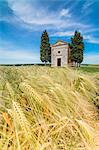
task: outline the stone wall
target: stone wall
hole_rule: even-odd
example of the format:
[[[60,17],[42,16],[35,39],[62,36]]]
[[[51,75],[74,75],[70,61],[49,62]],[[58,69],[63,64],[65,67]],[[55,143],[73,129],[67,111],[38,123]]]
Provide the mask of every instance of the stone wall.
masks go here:
[[[62,45],[58,46],[60,45],[54,46],[52,46],[51,49],[51,66],[57,66],[57,59],[60,58],[61,58],[61,65],[62,67],[67,65],[68,63],[68,45],[66,44],[67,45],[63,44],[65,45]]]

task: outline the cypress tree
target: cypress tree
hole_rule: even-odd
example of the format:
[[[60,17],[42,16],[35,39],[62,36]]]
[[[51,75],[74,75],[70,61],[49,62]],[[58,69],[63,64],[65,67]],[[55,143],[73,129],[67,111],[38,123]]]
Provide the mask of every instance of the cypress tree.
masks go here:
[[[81,32],[75,31],[74,35],[71,39],[71,43],[69,44],[70,50],[70,58],[72,62],[76,62],[74,63],[78,65],[77,66],[79,65],[79,67],[83,60],[83,55],[84,45],[83,38],[80,33]]]
[[[46,30],[42,33],[41,40],[40,53],[40,59],[43,63],[44,61],[46,65],[47,62],[51,62],[51,49],[49,41],[49,37],[47,31]]]

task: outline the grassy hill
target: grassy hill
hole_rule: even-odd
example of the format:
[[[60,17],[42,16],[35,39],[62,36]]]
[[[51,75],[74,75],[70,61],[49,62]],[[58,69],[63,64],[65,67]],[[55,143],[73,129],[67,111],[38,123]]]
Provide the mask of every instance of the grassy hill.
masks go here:
[[[98,146],[99,124],[99,111],[98,113],[99,105],[99,75],[98,73],[91,75],[87,73],[83,74],[83,69],[79,70],[74,70],[67,68],[54,68],[39,66],[23,66],[17,67],[13,66],[9,67],[5,66],[1,66],[0,69],[0,149],[5,150],[53,150],[98,150]]]

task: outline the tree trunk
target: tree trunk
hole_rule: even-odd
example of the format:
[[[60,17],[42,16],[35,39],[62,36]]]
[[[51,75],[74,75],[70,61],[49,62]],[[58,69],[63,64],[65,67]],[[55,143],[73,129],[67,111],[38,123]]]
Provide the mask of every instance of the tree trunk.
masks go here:
[[[45,67],[47,63],[45,60]]]
[[[76,62],[73,63],[75,63],[74,65],[76,68]]]

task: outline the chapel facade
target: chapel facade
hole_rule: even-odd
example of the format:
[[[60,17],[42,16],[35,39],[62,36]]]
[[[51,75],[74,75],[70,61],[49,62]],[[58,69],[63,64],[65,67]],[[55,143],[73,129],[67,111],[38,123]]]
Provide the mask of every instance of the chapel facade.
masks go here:
[[[54,67],[59,66],[64,67],[68,65],[71,65],[71,62],[69,58],[70,50],[69,46],[67,42],[64,42],[60,40],[59,39],[56,43],[51,45],[51,66]]]

